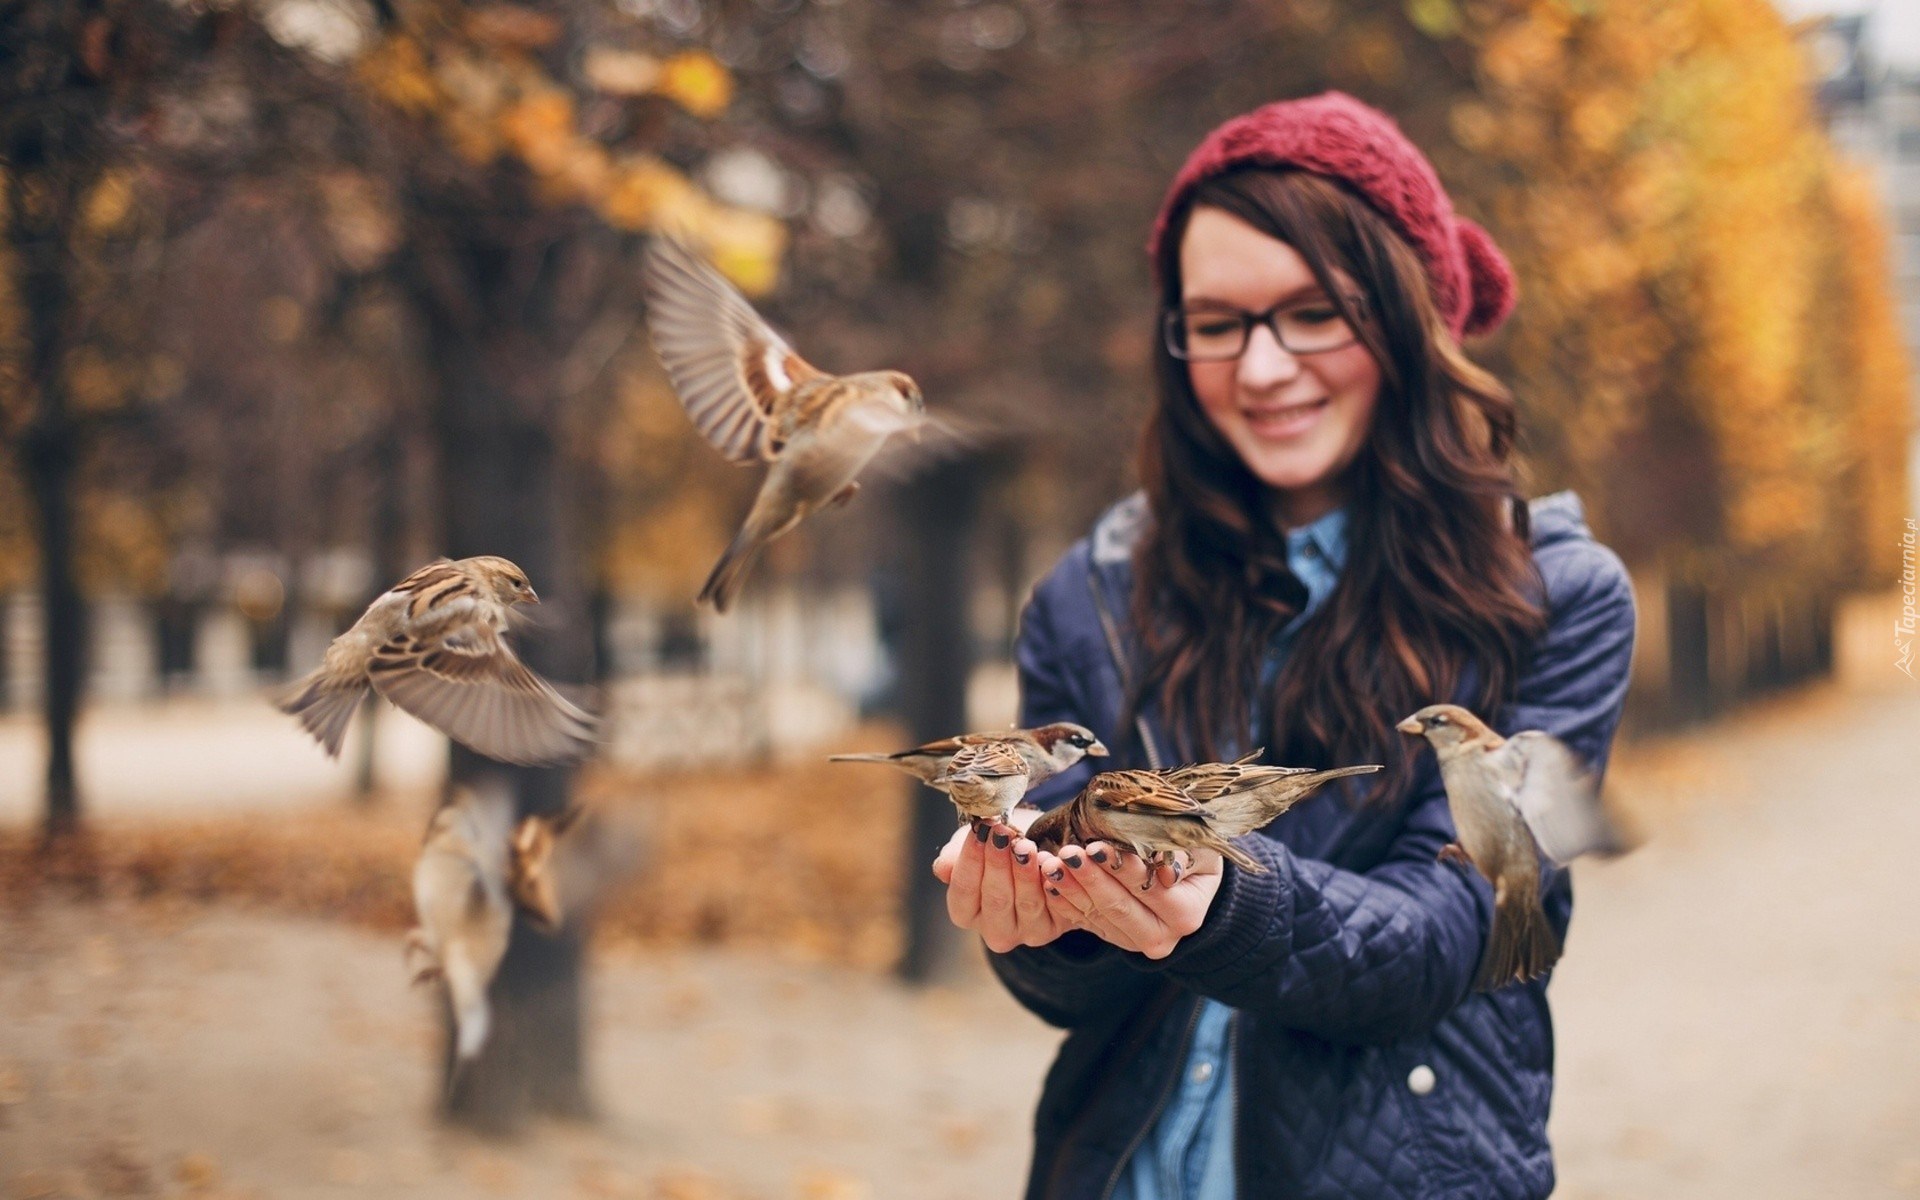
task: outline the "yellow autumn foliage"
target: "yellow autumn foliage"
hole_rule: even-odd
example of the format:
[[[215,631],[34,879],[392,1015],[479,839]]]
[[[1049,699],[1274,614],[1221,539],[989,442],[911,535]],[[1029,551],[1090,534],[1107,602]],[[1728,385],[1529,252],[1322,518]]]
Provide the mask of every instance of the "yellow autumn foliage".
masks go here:
[[[731,74],[711,55],[703,51],[693,50],[676,55],[665,62],[655,89],[659,94],[675,102],[696,117],[709,120],[725,111],[732,99],[733,81]]]
[[[1875,208],[1833,153],[1811,104],[1812,81],[1790,30],[1767,0],[1617,0],[1584,6],[1556,0],[1513,0],[1470,8],[1460,36],[1474,49],[1478,83],[1446,112],[1468,209],[1487,216],[1522,280],[1522,305],[1501,347],[1541,436],[1546,482],[1581,486],[1602,510],[1634,511],[1640,551],[1701,569],[1836,579],[1885,553],[1861,554],[1898,512],[1905,471],[1882,446],[1903,444],[1905,380]],[[1636,447],[1664,456],[1666,478],[1710,494],[1713,513],[1679,512],[1651,521]]]
[[[468,20],[464,39],[451,28],[438,29],[432,39],[396,32],[363,56],[358,68],[371,93],[405,113],[429,121],[464,158],[481,166],[507,155],[526,166],[551,204],[586,204],[614,226],[631,231],[663,230],[699,247],[748,294],[763,294],[776,284],[786,244],[785,228],[776,218],[717,202],[682,172],[650,154],[629,152],[616,155],[580,125],[579,103],[571,90],[531,57],[512,50],[527,39],[502,33],[504,16],[496,12],[479,26]],[[659,62],[636,52],[593,46],[583,59],[589,84],[611,94],[657,94],[704,120],[720,115],[732,100],[733,78],[722,63],[704,51],[690,49]]]

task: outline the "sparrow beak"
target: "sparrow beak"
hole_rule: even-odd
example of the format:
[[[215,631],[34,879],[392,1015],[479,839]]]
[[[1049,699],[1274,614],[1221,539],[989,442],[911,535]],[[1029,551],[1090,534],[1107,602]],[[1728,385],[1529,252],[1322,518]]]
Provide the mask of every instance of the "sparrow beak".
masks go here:
[[[541,602],[539,597],[535,591],[529,586],[526,590],[526,603],[538,605]]]
[[[1109,755],[1109,750],[1102,742],[1095,740],[1085,751],[1086,755],[1104,757]]]
[[[1415,717],[1410,716],[1396,726],[1397,730],[1407,735],[1418,736],[1425,732],[1422,723]]]

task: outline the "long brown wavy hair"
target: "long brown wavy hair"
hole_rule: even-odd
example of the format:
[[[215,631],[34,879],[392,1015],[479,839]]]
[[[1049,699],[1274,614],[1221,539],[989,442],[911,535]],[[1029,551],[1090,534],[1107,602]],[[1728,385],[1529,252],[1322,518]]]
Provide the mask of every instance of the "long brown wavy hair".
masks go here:
[[[1544,627],[1540,587],[1510,460],[1516,421],[1513,399],[1499,381],[1465,357],[1432,300],[1423,265],[1408,244],[1366,203],[1326,178],[1295,170],[1238,170],[1199,186],[1160,244],[1163,309],[1180,304],[1179,249],[1194,206],[1219,208],[1297,250],[1381,367],[1381,384],[1370,431],[1346,478],[1348,557],[1333,595],[1300,630],[1261,707],[1269,760],[1308,767],[1383,761],[1367,799],[1398,796],[1411,773],[1411,747],[1392,725],[1425,704],[1449,700],[1471,667],[1477,677],[1476,708],[1489,714],[1516,685],[1528,644]],[[1301,611],[1306,593],[1287,565],[1285,532],[1273,516],[1272,496],[1208,420],[1191,388],[1187,367],[1155,339],[1159,401],[1143,435],[1139,466],[1153,521],[1135,552],[1134,622],[1144,651],[1129,714],[1155,702],[1185,759],[1213,760],[1250,731],[1261,662],[1278,631]],[[1342,270],[1365,294],[1356,306],[1332,272]]]

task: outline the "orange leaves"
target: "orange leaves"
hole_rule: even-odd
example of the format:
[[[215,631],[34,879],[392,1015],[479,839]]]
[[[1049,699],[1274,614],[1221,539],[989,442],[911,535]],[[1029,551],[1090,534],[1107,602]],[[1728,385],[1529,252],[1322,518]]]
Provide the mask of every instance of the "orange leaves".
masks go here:
[[[565,32],[554,17],[516,6],[492,5],[469,13],[458,25],[464,38],[438,33],[428,41],[404,34],[392,36],[364,57],[360,68],[373,93],[405,113],[431,122],[460,156],[480,167],[506,156],[523,163],[538,180],[545,200],[555,204],[585,204],[617,228],[635,231],[662,229],[704,246],[722,269],[750,294],[764,293],[775,283],[785,245],[784,227],[775,219],[718,203],[681,172],[649,154],[611,149],[581,125],[580,99],[532,53],[552,44]],[[581,72],[590,88],[606,97],[661,97],[701,120],[719,116],[731,102],[734,81],[727,69],[705,50],[689,50],[662,60],[639,51],[608,45],[591,45],[581,54]]]
[[[1522,283],[1522,309],[1506,347],[1532,423],[1550,428],[1544,444],[1566,447],[1554,473],[1589,490],[1604,515],[1608,488],[1633,488],[1633,465],[1615,462],[1616,445],[1659,443],[1655,429],[1700,429],[1717,489],[1718,561],[1776,570],[1823,571],[1857,532],[1845,524],[1854,506],[1842,435],[1872,351],[1836,345],[1869,295],[1842,287],[1843,265],[1877,253],[1869,238],[1841,232],[1827,188],[1836,168],[1812,110],[1802,60],[1782,19],[1764,0],[1616,0],[1604,5],[1517,0],[1501,8],[1468,8],[1467,43],[1476,47],[1480,87],[1447,110],[1453,141],[1493,167],[1477,180]],[[1896,490],[1883,480],[1869,505],[1883,510]]]
[[[673,57],[664,64],[657,90],[663,96],[674,101],[696,117],[711,119],[724,111],[732,100],[733,78],[722,65],[710,55],[700,51],[688,51]]]
[[[424,115],[440,104],[442,94],[419,43],[404,35],[395,35],[371,50],[359,63],[359,74],[371,91],[386,103],[410,115]]]

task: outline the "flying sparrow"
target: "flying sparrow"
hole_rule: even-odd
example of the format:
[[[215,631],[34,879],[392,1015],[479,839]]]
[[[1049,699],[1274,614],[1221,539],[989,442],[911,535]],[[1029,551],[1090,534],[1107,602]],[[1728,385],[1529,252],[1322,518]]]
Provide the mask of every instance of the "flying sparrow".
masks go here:
[[[456,1062],[470,1061],[482,1048],[489,1031],[488,987],[507,948],[513,918],[507,882],[513,803],[503,786],[493,786],[483,792],[463,787],[433,815],[413,875],[413,890],[419,924],[407,937],[408,960],[423,957],[426,961],[415,976],[416,984],[437,978],[446,982],[455,1023]]]
[[[1434,746],[1459,840],[1441,849],[1441,858],[1470,864],[1493,884],[1495,899],[1493,927],[1475,986],[1486,991],[1543,974],[1558,960],[1562,947],[1540,903],[1540,853],[1558,866],[1587,853],[1612,854],[1626,849],[1601,806],[1598,777],[1565,745],[1545,732],[1530,731],[1503,738],[1472,713],[1454,704],[1426,706],[1396,726],[1404,734],[1424,737]]]
[[[1098,774],[1075,798],[1035,820],[1025,834],[1042,848],[1057,851],[1062,845],[1106,841],[1133,851],[1150,868],[1142,890],[1151,889],[1156,869],[1176,851],[1210,850],[1252,874],[1265,873],[1265,867],[1229,840],[1261,828],[1323,784],[1337,778],[1381,770],[1377,764],[1322,771],[1253,765],[1247,758],[1234,763],[1199,764],[1161,771],[1121,771]]]
[[[337,757],[350,719],[370,686],[403,710],[486,756],[511,763],[546,764],[579,758],[592,745],[597,722],[524,665],[503,638],[513,606],[539,602],[521,569],[504,558],[483,556],[453,561],[441,559],[423,567],[377,598],[355,624],[331,643],[319,668],[275,697],[277,706],[298,719],[332,757]]]
[[[746,521],[713,570],[698,598],[725,613],[757,551],[820,509],[850,500],[858,488],[855,478],[894,433],[919,430],[927,419],[921,393],[915,381],[895,370],[834,376],[803,361],[718,272],[670,237],[654,237],[644,267],[650,336],[682,403],[699,432],[735,464],[768,463],[770,467]]]

